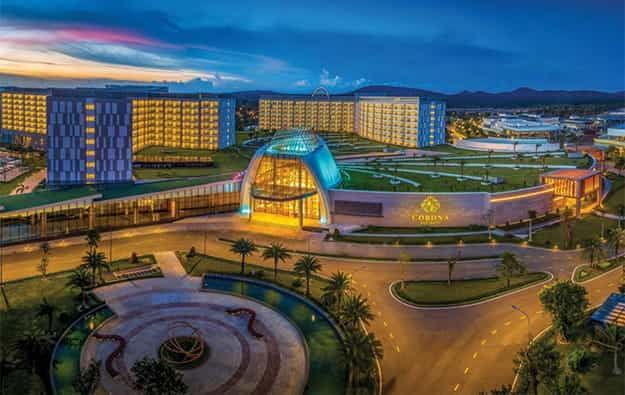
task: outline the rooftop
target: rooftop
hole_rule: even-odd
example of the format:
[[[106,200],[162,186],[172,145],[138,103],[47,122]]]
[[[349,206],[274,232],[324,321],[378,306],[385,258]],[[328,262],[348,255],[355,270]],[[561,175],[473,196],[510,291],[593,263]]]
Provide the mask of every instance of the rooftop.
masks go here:
[[[271,140],[267,149],[267,153],[291,155],[305,155],[312,152],[320,146],[324,142],[317,134],[311,133],[308,129],[302,128],[282,130],[275,133]]]
[[[592,314],[591,319],[594,321],[600,322],[604,324],[613,324],[621,327],[625,327],[625,295],[614,293],[609,296],[599,308]]]
[[[555,178],[567,179],[574,180],[582,180],[601,173],[601,172],[597,170],[587,169],[560,169],[549,172],[543,174],[544,177]]]
[[[6,196],[0,197],[0,214],[37,208],[58,204],[58,203],[81,199],[95,199],[101,196],[95,188],[83,186],[56,190],[51,190],[22,194]]]

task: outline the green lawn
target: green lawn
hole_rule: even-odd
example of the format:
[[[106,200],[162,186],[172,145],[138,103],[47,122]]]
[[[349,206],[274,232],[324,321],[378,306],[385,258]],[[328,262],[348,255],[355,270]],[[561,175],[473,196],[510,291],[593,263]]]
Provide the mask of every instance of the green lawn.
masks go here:
[[[0,182],[0,196],[9,195],[11,191],[24,181],[27,177],[39,169],[34,169],[36,170],[30,170],[25,173],[6,183]]]
[[[546,280],[549,276],[544,273],[529,273],[525,275],[514,277],[511,280],[510,288],[506,288],[506,280],[495,277],[491,278],[458,280],[452,281],[452,287],[448,286],[447,281],[406,281],[403,290],[398,282],[393,288],[393,292],[404,300],[417,305],[428,306],[456,305],[472,303],[494,297],[514,290],[524,286]]]
[[[480,235],[449,236],[415,237],[387,237],[365,236],[360,236],[340,235],[337,240],[340,242],[348,242],[372,244],[389,244],[412,245],[425,245],[429,242],[434,245],[456,244],[461,240],[465,243],[489,243],[488,234],[478,234]],[[502,237],[493,235],[493,239],[499,242],[505,242],[518,243],[520,240],[512,236],[506,236]]]
[[[439,233],[450,233],[459,232],[478,231],[487,230],[486,226],[478,225],[468,227],[391,227],[369,226],[353,233],[364,233],[387,234],[405,234],[414,233],[418,234]]]
[[[556,349],[561,355],[561,366],[564,370],[566,356],[576,348],[589,348],[598,356],[598,364],[587,373],[579,374],[579,377],[584,388],[588,390],[590,394],[597,395],[605,395],[622,394],[625,389],[625,381],[623,375],[612,375],[613,359],[613,354],[592,344],[587,340],[579,340],[576,342],[572,342],[568,344],[562,344],[556,341]],[[587,322],[582,327],[584,333],[579,337],[588,339],[593,335],[591,327]],[[555,335],[552,329],[544,335],[545,338],[555,340]],[[541,386],[539,389],[539,395],[549,395],[552,393]],[[619,367],[623,368],[622,351],[619,355]]]
[[[613,176],[613,175],[609,177],[613,183],[612,188],[603,202],[602,207],[602,211],[619,215],[618,206],[625,203],[625,178],[620,176]]]
[[[190,258],[186,257],[185,252],[180,252],[177,254],[185,269],[191,275],[196,276],[200,276],[208,272],[214,273],[235,274],[240,274],[240,261],[231,260],[200,254]],[[305,279],[293,272],[279,269],[276,283],[284,287],[303,293],[305,292],[305,284],[298,288],[293,288],[293,281],[299,278]],[[258,276],[261,271],[263,274],[260,278],[265,281],[273,282],[273,268],[249,264],[246,264],[246,274]],[[312,298],[319,301],[323,291],[321,289],[327,285],[327,281],[317,276],[311,276],[310,289]]]
[[[242,150],[240,154],[236,149],[232,148],[219,151],[214,151],[194,149],[183,149],[160,147],[148,147],[137,154],[146,155],[164,155],[197,156],[208,156],[212,157],[214,161],[214,165],[210,167],[200,167],[184,168],[180,167],[169,169],[134,169],[133,174],[138,179],[146,179],[187,177],[214,176],[216,181],[228,179],[235,173],[244,170],[247,166],[249,162],[249,157],[253,151],[247,150]]]
[[[6,305],[4,298],[0,302],[0,345],[9,347],[23,332],[36,329],[47,330],[47,318],[36,316],[37,307],[45,297],[50,304],[54,305],[57,309],[53,323],[53,328],[57,336],[78,316],[77,307],[80,303],[79,291],[65,286],[71,273],[67,271],[50,275],[45,280],[40,277],[36,277],[14,282],[10,282],[5,285],[5,291],[10,308]],[[4,393],[9,394],[42,394],[45,388],[38,376],[31,374],[30,370],[19,370],[9,374]],[[99,303],[91,297],[90,302],[93,306]]]
[[[571,221],[572,227],[573,241],[572,245],[574,248],[585,239],[601,236],[603,227],[603,234],[607,235],[608,229],[617,226],[617,221],[592,215],[588,215],[578,220]],[[556,245],[560,248],[563,248],[564,241],[562,223],[537,230],[533,235],[533,240],[532,245],[551,248]]]
[[[595,267],[590,267],[590,265],[583,265],[578,268],[575,273],[575,280],[579,282],[587,281],[593,278],[622,265],[625,260],[624,258],[620,258],[607,261],[601,262]]]

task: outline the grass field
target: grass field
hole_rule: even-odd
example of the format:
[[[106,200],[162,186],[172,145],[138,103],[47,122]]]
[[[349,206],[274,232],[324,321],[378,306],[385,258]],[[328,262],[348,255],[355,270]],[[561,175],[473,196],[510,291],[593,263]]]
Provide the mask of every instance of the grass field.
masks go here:
[[[601,210],[606,212],[614,214],[619,215],[619,205],[625,205],[625,178],[620,176],[615,176],[611,175],[610,179],[613,183],[612,188],[603,202]]]
[[[34,169],[36,170],[30,170],[23,174],[8,182],[4,183],[0,183],[0,196],[9,195],[11,191],[24,181],[27,177],[39,169]]]
[[[426,306],[434,306],[467,304],[491,298],[517,289],[524,286],[546,280],[549,276],[544,273],[530,273],[512,278],[508,289],[505,280],[496,277],[479,279],[453,280],[451,288],[446,281],[406,281],[403,290],[399,282],[393,288],[393,292],[404,300],[417,305]]]
[[[229,260],[212,256],[197,254],[193,257],[187,258],[184,252],[178,252],[178,256],[188,274],[195,276],[200,276],[207,272],[229,274],[240,274],[240,261]],[[305,282],[303,278],[293,272],[285,270],[279,270],[276,283],[286,288],[292,289],[301,293],[305,293],[305,283],[301,287],[293,288],[293,283],[296,279],[301,278]],[[250,264],[246,264],[246,274],[251,274],[260,278],[265,281],[273,282],[273,269],[266,267]],[[323,292],[321,289],[327,285],[327,281],[317,276],[312,276],[310,282],[311,297],[317,301],[319,301]],[[262,272],[262,276],[258,274]]]
[[[214,165],[210,167],[198,167],[186,168],[180,167],[169,169],[134,169],[133,174],[138,179],[147,179],[208,176],[214,176],[216,181],[228,179],[235,173],[244,170],[247,166],[250,159],[244,155],[251,154],[248,150],[243,150],[241,154],[233,148],[219,151],[215,151],[191,149],[182,149],[162,147],[148,147],[137,154],[145,155],[200,156],[208,156],[212,157],[214,161]]]
[[[7,306],[3,298],[0,304],[0,345],[8,347],[24,333],[38,329],[43,331],[47,329],[47,317],[36,317],[37,306],[45,299],[56,308],[53,323],[53,330],[57,336],[78,316],[77,307],[80,303],[80,292],[76,289],[70,288],[66,285],[71,273],[66,272],[48,275],[47,279],[37,277],[6,283],[5,288],[5,293],[10,306]],[[45,393],[44,386],[40,378],[29,370],[20,369],[9,374],[2,393],[11,394],[36,394]],[[90,302],[93,306],[98,303],[95,299],[90,298]]]
[[[585,239],[602,236],[602,229],[604,235],[607,235],[608,229],[617,226],[617,221],[592,215],[588,215],[578,220],[571,221],[572,226],[573,242],[572,244],[574,248]],[[564,241],[563,237],[563,229],[561,224],[557,224],[537,230],[533,235],[533,240],[532,245],[551,248],[556,245],[560,248],[563,248]]]
[[[590,267],[590,265],[583,265],[578,268],[575,273],[575,280],[579,282],[587,281],[591,279],[609,271],[617,267],[622,266],[625,261],[624,257],[608,261],[601,262],[595,267]]]

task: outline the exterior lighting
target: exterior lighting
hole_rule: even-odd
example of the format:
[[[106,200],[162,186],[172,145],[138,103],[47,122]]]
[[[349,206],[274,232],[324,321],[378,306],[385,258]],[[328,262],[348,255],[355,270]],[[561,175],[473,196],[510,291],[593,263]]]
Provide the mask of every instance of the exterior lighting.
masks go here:
[[[431,248],[432,246],[432,245],[431,241],[427,241],[426,246],[427,248]]]
[[[523,243],[521,244],[523,247],[527,247],[528,245],[528,241],[523,241]]]
[[[457,245],[461,247],[464,246],[465,243],[464,242],[462,239],[460,239],[457,244]]]

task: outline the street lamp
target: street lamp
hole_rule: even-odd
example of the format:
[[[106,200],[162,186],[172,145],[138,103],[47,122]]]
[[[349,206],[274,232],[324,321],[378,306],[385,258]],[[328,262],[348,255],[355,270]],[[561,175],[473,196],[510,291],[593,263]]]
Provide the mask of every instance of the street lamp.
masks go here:
[[[515,305],[511,305],[512,309],[517,311],[524,315],[526,318],[527,319],[528,345],[531,343],[532,338],[531,333],[531,329],[530,318],[528,314],[517,306]]]

